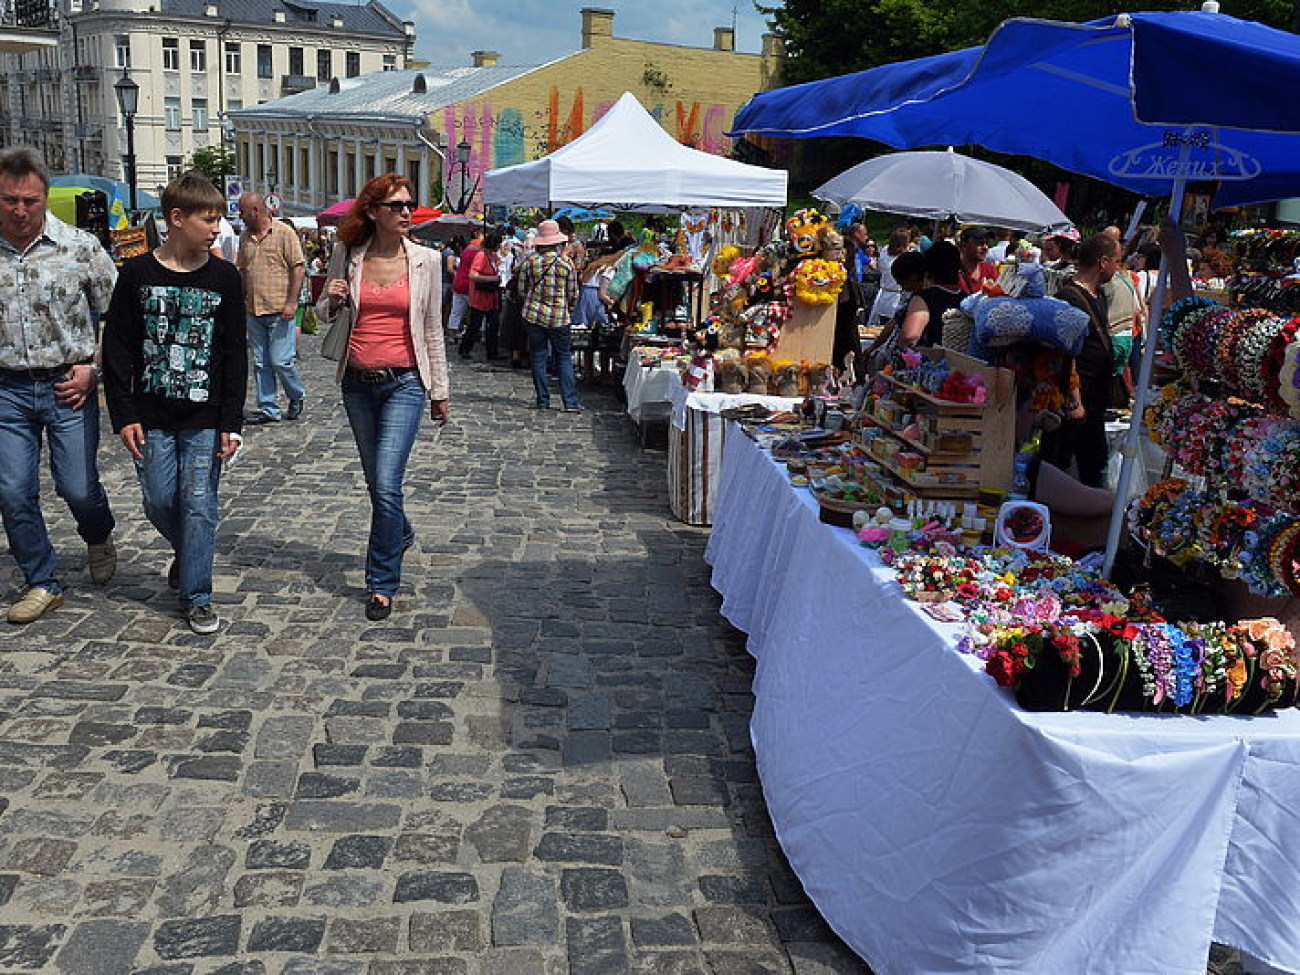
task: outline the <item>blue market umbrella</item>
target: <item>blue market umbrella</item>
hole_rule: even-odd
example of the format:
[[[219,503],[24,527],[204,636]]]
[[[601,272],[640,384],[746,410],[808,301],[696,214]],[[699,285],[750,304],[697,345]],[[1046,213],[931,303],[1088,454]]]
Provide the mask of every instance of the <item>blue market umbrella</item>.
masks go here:
[[[976,144],[1004,153],[1031,155],[1143,194],[1163,195],[1173,191],[1181,149],[1188,148],[1186,176],[1225,181],[1216,202],[1228,205],[1282,198],[1300,191],[1300,101],[1285,95],[1300,86],[1300,36],[1222,14],[1199,11],[1127,13],[1083,24],[1013,18],[996,29],[984,46],[879,67],[848,75],[758,94],[737,114],[733,132],[798,137],[857,135],[900,148]],[[1185,127],[1202,128],[1184,148]]]

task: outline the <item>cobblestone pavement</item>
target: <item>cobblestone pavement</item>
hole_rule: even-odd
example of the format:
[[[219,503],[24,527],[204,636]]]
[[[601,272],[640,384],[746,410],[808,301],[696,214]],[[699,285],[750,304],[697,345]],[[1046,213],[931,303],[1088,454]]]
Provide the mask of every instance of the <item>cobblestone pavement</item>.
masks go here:
[[[249,430],[244,454],[225,478],[214,599],[225,624],[217,637],[196,637],[181,626],[164,575],[169,557],[140,512],[138,487],[117,441],[104,442],[105,477],[119,522],[120,571],[105,590],[90,586],[65,507],[47,491],[46,508],[73,589],[64,607],[30,627],[6,629],[0,651],[0,973],[41,971],[72,975],[625,975],[861,975],[867,971],[816,916],[773,841],[747,739],[752,661],[722,619],[701,558],[707,534],[675,523],[667,512],[663,454],[643,453],[612,395],[588,393],[588,414],[529,413],[526,375],[457,365],[453,377],[455,422],[435,445],[428,426],[412,460],[407,509],[419,535],[393,617],[380,626],[363,619],[361,564],[368,514],[360,471],[329,368],[305,339],[308,409],[302,421]],[[17,592],[5,552],[3,598]]]
[[[867,971],[832,935],[806,900],[771,836],[747,738],[752,666],[741,638],[721,621],[701,557],[707,534],[675,523],[667,511],[663,454],[644,453],[610,393],[588,394],[588,414],[530,413],[526,374],[457,365],[453,377],[455,420],[436,445],[426,425],[408,479],[408,511],[419,535],[393,617],[378,626],[364,620],[361,563],[369,515],[360,471],[330,369],[305,339],[308,409],[302,421],[248,430],[246,451],[224,480],[214,602],[225,624],[217,637],[197,637],[182,627],[164,577],[169,555],[142,515],[135,478],[116,439],[104,441],[105,478],[119,523],[120,571],[105,590],[90,586],[66,509],[48,490],[45,506],[72,591],[65,606],[32,626],[4,630],[0,673],[0,972],[274,975],[595,975],[599,973],[859,973]],[[12,560],[0,552],[5,605],[17,592]]]

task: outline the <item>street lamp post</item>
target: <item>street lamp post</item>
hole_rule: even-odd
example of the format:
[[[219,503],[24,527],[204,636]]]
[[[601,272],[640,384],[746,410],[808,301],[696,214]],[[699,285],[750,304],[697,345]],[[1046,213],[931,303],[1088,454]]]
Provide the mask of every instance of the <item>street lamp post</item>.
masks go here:
[[[124,69],[122,76],[113,85],[119,108],[125,120],[127,144],[126,148],[125,171],[129,188],[130,209],[134,213],[137,209],[137,183],[136,160],[134,144],[134,119],[138,108],[139,86],[130,76],[128,70]]]
[[[455,213],[464,213],[468,207],[469,202],[473,194],[473,190],[468,187],[469,180],[468,165],[472,149],[471,145],[467,140],[463,139],[456,147],[456,159],[460,171],[459,182],[460,189],[458,203],[455,209]]]

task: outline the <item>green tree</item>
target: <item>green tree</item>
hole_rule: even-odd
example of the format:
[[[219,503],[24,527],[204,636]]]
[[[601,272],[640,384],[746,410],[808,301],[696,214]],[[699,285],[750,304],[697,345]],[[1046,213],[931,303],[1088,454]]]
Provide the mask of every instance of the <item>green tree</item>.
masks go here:
[[[879,65],[983,44],[995,27],[1008,17],[1024,17],[1085,22],[1133,10],[1133,4],[1108,0],[948,0],[940,5],[929,0],[785,0],[772,6],[755,0],[755,7],[765,15],[773,32],[785,42],[787,56],[782,77],[783,84],[792,84],[859,71]],[[1253,20],[1289,30],[1294,18],[1300,18],[1300,0],[1223,0],[1222,11],[1240,19]],[[1146,0],[1137,6],[1144,10],[1188,9],[1187,0]]]
[[[224,178],[235,173],[235,156],[232,150],[221,144],[195,149],[187,167],[202,173],[216,186],[224,192]]]

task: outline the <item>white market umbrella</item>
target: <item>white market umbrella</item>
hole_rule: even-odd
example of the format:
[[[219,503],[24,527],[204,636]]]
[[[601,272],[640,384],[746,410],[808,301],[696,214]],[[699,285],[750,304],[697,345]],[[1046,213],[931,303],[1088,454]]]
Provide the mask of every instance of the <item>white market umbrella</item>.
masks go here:
[[[871,159],[855,166],[812,191],[815,198],[843,206],[852,203],[866,209],[935,220],[954,219],[962,223],[986,225],[1026,231],[1042,231],[1071,223],[1068,217],[1039,189],[1020,175],[1002,167],[965,156],[951,150],[900,152]]]

